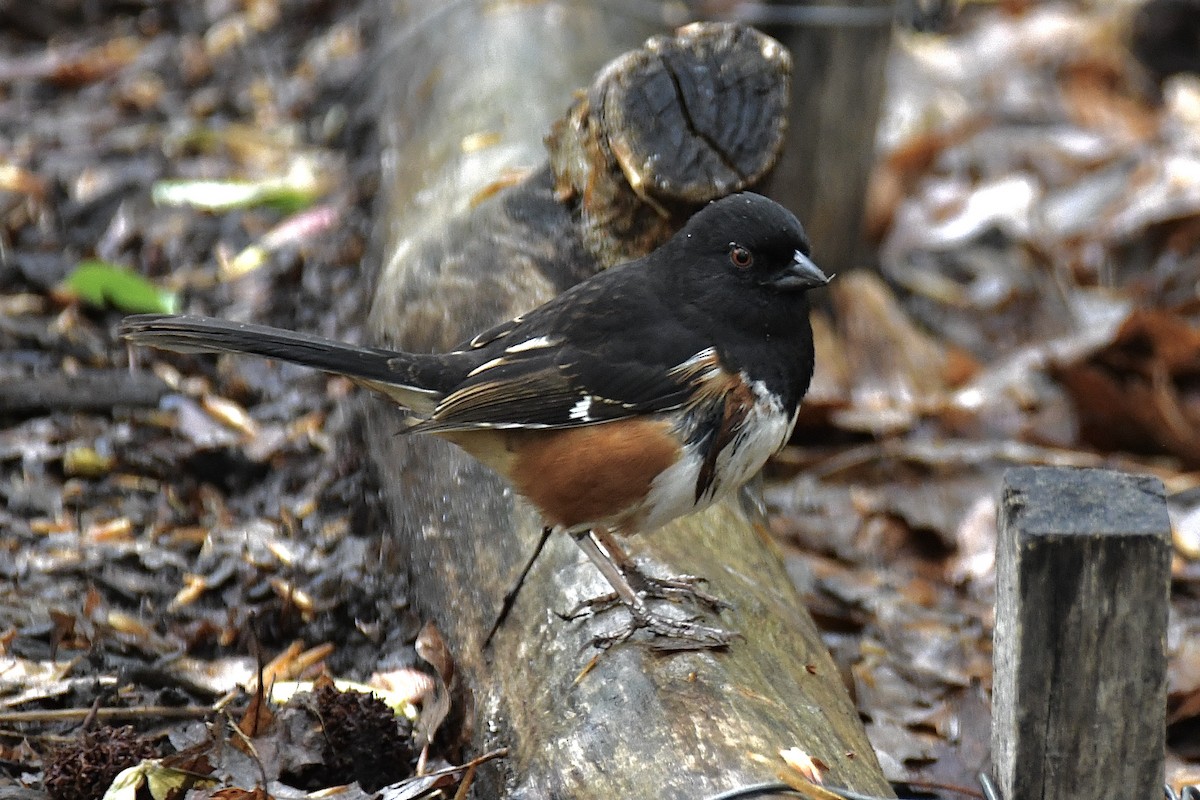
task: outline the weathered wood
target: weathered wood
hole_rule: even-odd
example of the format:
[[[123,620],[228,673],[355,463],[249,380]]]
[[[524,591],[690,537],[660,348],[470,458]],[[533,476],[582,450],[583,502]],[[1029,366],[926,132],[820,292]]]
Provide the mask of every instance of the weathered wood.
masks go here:
[[[609,264],[640,256],[670,235],[680,220],[707,201],[756,184],[773,165],[784,140],[791,60],[776,41],[740,25],[709,25],[682,29],[677,37],[657,37],[613,60],[563,119],[557,121],[547,142],[558,195],[577,197],[586,244]]]
[[[781,748],[799,747],[829,765],[829,781],[881,796],[891,796],[834,666],[768,540],[758,507],[729,502],[631,543],[629,549],[655,572],[696,572],[711,579],[711,591],[735,604],[719,624],[744,636],[726,652],[656,655],[638,646],[617,647],[579,679],[592,637],[616,622],[602,618],[567,623],[554,614],[608,588],[567,538],[553,537],[489,652],[482,643],[503,595],[537,538],[538,520],[497,477],[443,441],[390,435],[399,425],[380,407],[370,437],[395,526],[407,542],[414,598],[438,624],[475,696],[475,747],[509,746],[509,759],[479,770],[479,798],[696,798],[774,778]],[[605,5],[566,3],[465,4],[445,13],[431,0],[408,5],[415,16],[438,12],[437,36],[406,37],[389,62],[379,84],[391,98],[380,222],[386,226],[385,259],[370,322],[380,339],[413,348],[442,349],[483,327],[536,305],[592,270],[658,242],[701,202],[744,186],[757,167],[714,172],[705,189],[656,169],[655,162],[630,156],[630,123],[654,124],[671,116],[612,114],[612,80],[657,75],[653,53],[667,52],[747,74],[715,92],[703,69],[685,76],[715,104],[765,100],[721,93],[763,84],[753,73],[778,73],[777,49],[749,31],[732,37],[726,28],[692,29],[676,41],[660,40],[625,62],[638,68],[629,73],[606,72],[571,105],[572,89],[590,84],[592,72],[647,33]],[[736,125],[714,137],[729,164],[752,163],[728,157],[742,142]],[[557,115],[570,109],[554,129],[556,174],[546,164],[540,141]],[[528,168],[528,180],[497,193],[483,190],[509,170]],[[491,148],[462,148],[459,143],[486,141]]]
[[[1005,800],[1123,799],[1160,796],[1164,767],[1166,682],[1166,642],[1171,544],[1163,485],[1155,478],[1091,469],[1024,467],[1006,473],[999,520],[993,709],[993,759],[998,782]]]
[[[768,192],[797,213],[810,237],[815,258],[829,274],[865,266],[871,253],[862,236],[866,186],[874,160],[875,133],[885,85],[885,69],[890,42],[895,1],[887,0],[776,0],[762,8],[763,29],[789,49],[794,62],[787,145],[768,183]]]

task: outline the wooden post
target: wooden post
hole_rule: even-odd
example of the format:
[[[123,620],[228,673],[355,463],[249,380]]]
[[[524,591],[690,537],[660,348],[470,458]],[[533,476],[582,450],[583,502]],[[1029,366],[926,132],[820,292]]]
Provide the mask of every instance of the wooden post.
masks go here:
[[[1166,638],[1171,550],[1170,529],[1162,483],[1155,478],[1094,469],[1023,467],[1006,473],[999,515],[993,709],[993,760],[997,781],[1005,800],[1113,799],[1161,797],[1164,767],[1166,683]]]
[[[826,271],[838,273],[863,266],[871,252],[862,235],[866,186],[874,160],[875,133],[885,85],[885,71],[891,36],[895,0],[776,0],[759,8],[759,19],[750,18],[790,50],[793,60],[788,139],[780,159],[768,181],[768,193],[796,212],[812,241],[814,256]]]

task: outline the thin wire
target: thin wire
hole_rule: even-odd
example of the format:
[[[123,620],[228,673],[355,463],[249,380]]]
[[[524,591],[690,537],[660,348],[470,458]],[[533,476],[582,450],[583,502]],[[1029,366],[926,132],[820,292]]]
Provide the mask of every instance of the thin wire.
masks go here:
[[[865,795],[851,790],[823,785],[821,788],[823,788],[847,800],[884,800],[873,796]]]
[[[890,4],[867,7],[858,6],[745,3],[737,6],[730,18],[736,21],[758,26],[831,27],[871,27],[890,26],[896,14]]]
[[[777,782],[765,782],[736,788],[722,792],[716,795],[709,796],[706,800],[739,800],[784,792],[791,794],[800,795],[797,791],[786,784]]]
[[[977,777],[986,800],[1002,800],[1001,795],[991,778],[987,773],[981,772]]]
[[[896,15],[890,3],[869,7],[846,5],[810,5],[779,3],[746,2],[737,5],[733,13],[712,15],[712,19],[723,19],[756,26],[797,27],[877,27],[891,24]],[[680,15],[680,4],[666,0],[648,6],[638,0],[599,0],[601,7],[629,19],[659,23],[665,27],[673,27],[685,21],[706,19],[683,3],[684,14]],[[447,0],[442,4],[420,16],[409,19],[390,45],[395,47],[425,33],[451,14],[470,8],[480,11],[513,4],[507,0]],[[598,0],[542,0],[541,5],[560,4],[594,6]]]
[[[743,799],[783,793],[803,797],[804,793],[782,782],[763,782],[729,790],[707,797],[706,800],[743,800]],[[822,784],[821,788],[845,800],[885,800],[873,795],[867,795],[839,787]]]
[[[731,789],[709,797],[705,800],[743,800],[767,795],[783,793],[802,797],[803,793],[787,784],[779,782],[764,782]],[[1200,800],[1200,785],[1185,785],[1180,793],[1175,792],[1168,783],[1164,788],[1164,800]],[[978,778],[985,800],[1003,800],[1001,792],[987,773],[979,773]],[[855,791],[822,784],[822,788],[846,800],[884,800],[875,796],[862,794]]]
[[[444,19],[460,11],[471,9],[478,13],[494,9],[515,6],[513,0],[445,0],[442,4],[423,14],[410,16],[389,45],[393,48],[431,30]],[[598,1],[604,10],[613,12],[627,19],[659,23],[665,27],[669,26],[668,14],[674,10],[672,3],[660,2],[648,6],[639,0],[540,0],[533,5],[547,6],[566,5],[595,6]]]

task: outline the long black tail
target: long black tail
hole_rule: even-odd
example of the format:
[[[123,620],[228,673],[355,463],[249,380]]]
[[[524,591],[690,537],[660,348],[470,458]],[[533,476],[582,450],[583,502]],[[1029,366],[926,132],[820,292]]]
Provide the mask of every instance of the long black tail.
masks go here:
[[[386,394],[402,405],[418,412],[430,412],[442,394],[435,389],[417,384],[414,379],[416,362],[423,357],[395,351],[351,345],[314,335],[266,326],[198,316],[149,314],[126,317],[119,327],[120,335],[133,343],[178,352],[223,352],[255,355],[298,364],[331,373],[345,375],[366,386]]]

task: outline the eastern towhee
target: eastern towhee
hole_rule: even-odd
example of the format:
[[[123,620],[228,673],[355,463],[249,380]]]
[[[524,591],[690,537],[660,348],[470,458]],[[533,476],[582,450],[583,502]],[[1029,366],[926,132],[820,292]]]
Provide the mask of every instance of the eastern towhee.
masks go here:
[[[661,248],[642,258],[599,273],[535,309],[481,333],[446,354],[420,354],[349,345],[306,334],[203,317],[144,315],[124,319],[120,334],[136,343],[183,352],[225,351],[265,356],[340,374],[391,398],[412,413],[406,432],[432,434],[451,441],[500,474],[539,510],[550,529],[568,532],[609,581],[633,618],[618,638],[645,627],[667,647],[708,647],[728,644],[728,632],[653,612],[645,597],[687,593],[719,607],[719,601],[695,590],[693,580],[654,580],[638,573],[610,535],[646,532],[709,505],[740,487],[788,440],[813,372],[814,352],[806,292],[829,281],[809,257],[809,242],[794,215],[763,196],[743,192],[708,204]]]

